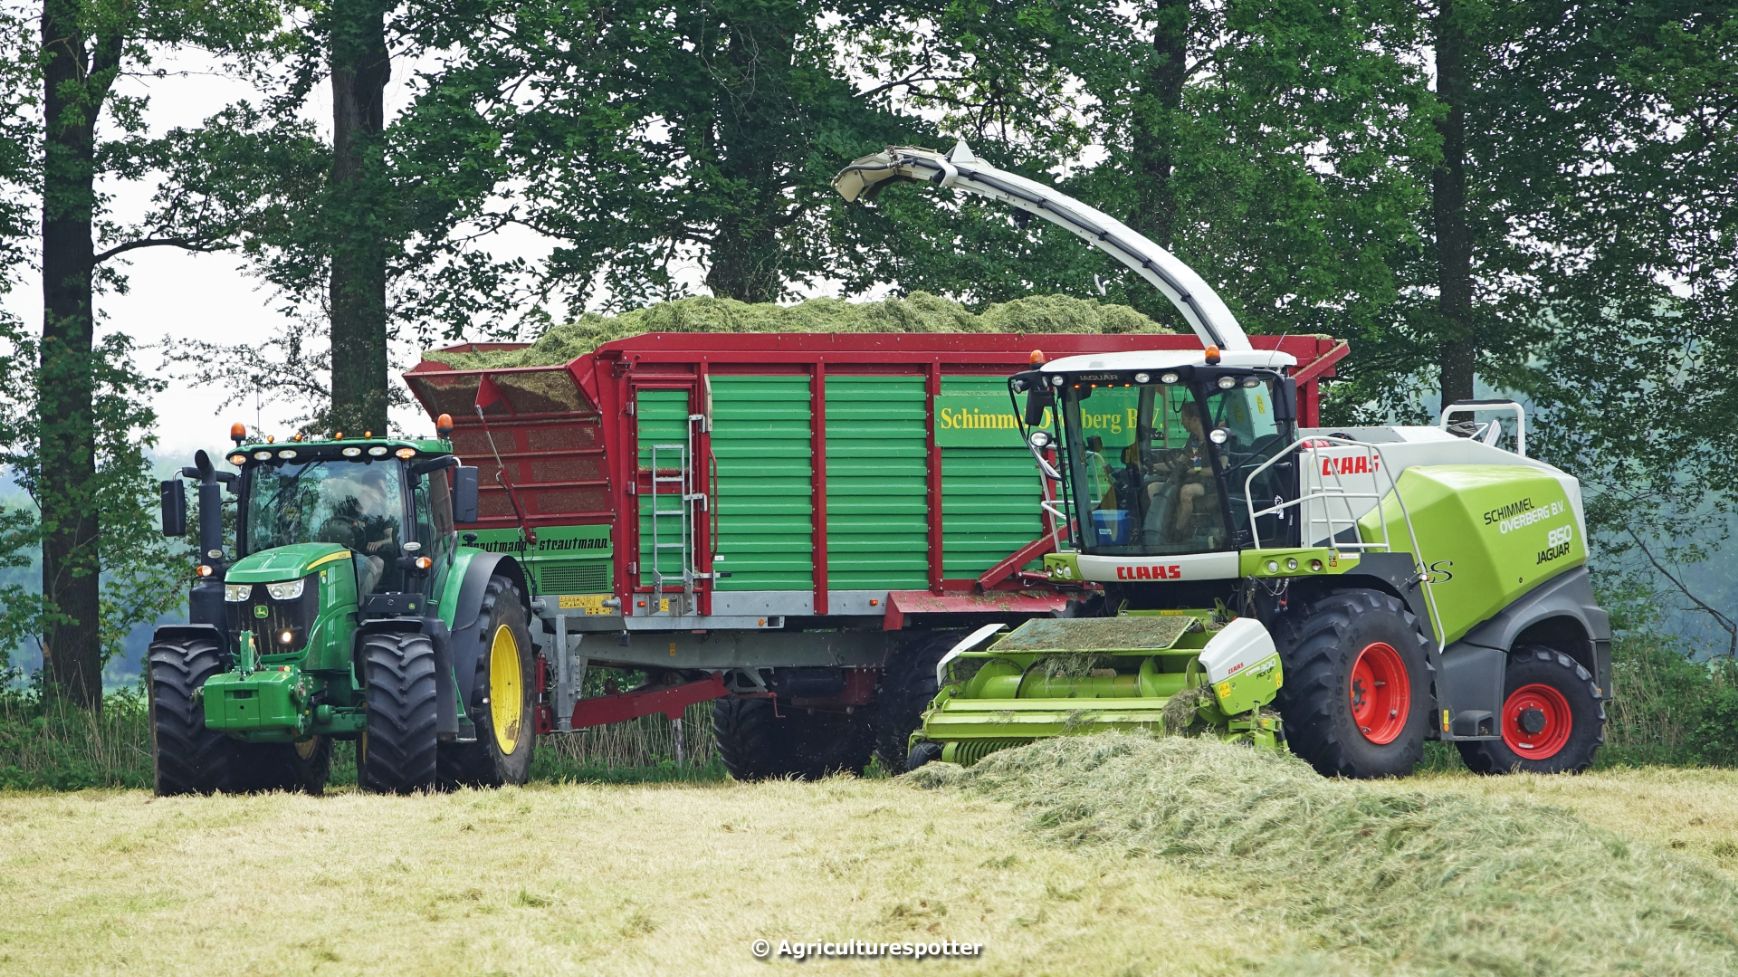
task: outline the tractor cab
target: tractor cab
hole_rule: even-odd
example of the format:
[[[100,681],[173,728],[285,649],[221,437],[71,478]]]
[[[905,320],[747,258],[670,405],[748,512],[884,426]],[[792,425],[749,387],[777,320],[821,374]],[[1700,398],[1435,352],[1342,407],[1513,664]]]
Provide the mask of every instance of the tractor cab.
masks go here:
[[[455,543],[455,487],[462,507],[475,508],[474,470],[464,469],[451,484],[446,470],[460,467],[445,441],[393,439],[345,440],[341,438],[262,444],[238,443],[227,459],[239,468],[235,562],[228,568],[225,598],[232,605],[249,603],[258,587],[287,594],[301,581],[331,582],[337,570],[363,618],[418,615],[452,560]],[[328,570],[314,581],[315,569]]]
[[[1075,547],[1083,554],[1126,558],[1182,556],[1247,548],[1253,544],[1252,510],[1273,510],[1258,529],[1264,542],[1297,545],[1282,503],[1296,498],[1298,479],[1289,459],[1276,460],[1297,438],[1295,384],[1283,374],[1293,359],[1284,353],[1247,350],[1221,351],[1210,347],[1203,351],[1158,351],[1067,358],[1038,365],[1009,379],[1013,395],[1024,400],[1022,415],[1028,443],[1060,488],[1063,505],[1082,529]],[[1048,461],[1053,448],[1059,463]]]

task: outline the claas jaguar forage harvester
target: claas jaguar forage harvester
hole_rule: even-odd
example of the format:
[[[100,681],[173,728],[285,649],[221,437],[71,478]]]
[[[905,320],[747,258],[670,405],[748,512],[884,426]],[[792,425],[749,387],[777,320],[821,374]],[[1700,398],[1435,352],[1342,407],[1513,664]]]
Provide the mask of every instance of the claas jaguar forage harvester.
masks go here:
[[[1427,738],[1454,742],[1470,768],[1484,772],[1581,770],[1601,743],[1610,672],[1610,627],[1591,590],[1583,503],[1576,478],[1525,454],[1525,413],[1511,402],[1474,401],[1450,406],[1437,427],[1301,427],[1293,358],[1280,350],[1255,347],[1214,289],[1175,257],[1119,222],[1053,189],[987,165],[962,144],[949,154],[898,148],[857,160],[834,183],[849,200],[906,180],[988,196],[1064,227],[1114,256],[1161,290],[1201,340],[1198,347],[1063,356],[1014,374],[1007,384],[1028,446],[1056,498],[1042,503],[1056,528],[1057,550],[1042,558],[1050,581],[1089,593],[1065,615],[1036,618],[1011,628],[988,624],[955,645],[938,665],[937,693],[909,742],[908,766],[941,760],[970,763],[997,749],[1051,736],[1110,727],[1205,733],[1293,751],[1327,774],[1359,777],[1401,775],[1418,763]]]

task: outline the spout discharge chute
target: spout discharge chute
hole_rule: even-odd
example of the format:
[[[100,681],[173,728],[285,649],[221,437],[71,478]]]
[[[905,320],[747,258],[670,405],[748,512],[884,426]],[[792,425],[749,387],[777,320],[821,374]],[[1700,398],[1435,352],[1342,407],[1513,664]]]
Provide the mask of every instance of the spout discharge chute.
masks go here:
[[[1066,229],[1121,262],[1157,288],[1176,307],[1203,344],[1226,350],[1250,350],[1248,336],[1216,292],[1191,268],[1162,247],[1121,222],[1052,188],[980,161],[962,140],[947,154],[918,148],[896,147],[858,159],[841,171],[832,184],[847,201],[873,197],[891,182],[922,182],[972,193],[1013,206]]]

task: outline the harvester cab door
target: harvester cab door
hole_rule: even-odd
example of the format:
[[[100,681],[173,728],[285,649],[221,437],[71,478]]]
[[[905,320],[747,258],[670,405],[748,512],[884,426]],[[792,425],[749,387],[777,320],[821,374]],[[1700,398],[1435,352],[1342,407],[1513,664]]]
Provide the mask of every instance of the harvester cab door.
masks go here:
[[[638,540],[634,615],[692,616],[710,613],[713,490],[708,397],[704,378],[675,378],[635,382],[631,389],[637,461],[633,486]]]

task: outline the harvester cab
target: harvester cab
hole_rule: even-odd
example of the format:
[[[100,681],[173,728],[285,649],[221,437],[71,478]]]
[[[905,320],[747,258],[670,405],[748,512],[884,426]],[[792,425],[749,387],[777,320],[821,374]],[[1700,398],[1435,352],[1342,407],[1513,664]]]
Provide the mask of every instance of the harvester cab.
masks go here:
[[[446,422],[435,439],[353,438],[253,440],[236,424],[227,460],[237,470],[221,473],[203,451],[182,474],[199,486],[198,553],[186,624],[160,628],[151,646],[148,667],[158,791],[162,794],[254,789],[322,789],[333,739],[360,739],[359,774],[364,789],[399,792],[431,787],[443,779],[457,784],[522,781],[528,769],[534,726],[533,650],[526,628],[524,577],[511,557],[460,546],[455,524],[476,519],[478,474],[453,455]],[[185,483],[176,479],[163,483],[163,530],[169,536],[186,534]],[[225,520],[226,494],[233,495],[233,519]]]
[[[979,630],[949,650],[937,672],[939,691],[910,742],[910,767],[938,759],[970,763],[995,750],[1049,736],[1113,727],[1203,733],[1294,751],[1327,775],[1389,776],[1412,770],[1428,737],[1456,742],[1468,765],[1483,772],[1583,770],[1601,741],[1610,672],[1608,619],[1593,599],[1579,486],[1574,478],[1525,454],[1524,411],[1503,401],[1451,406],[1438,426],[1300,430],[1292,358],[1252,347],[1240,325],[1209,285],[1174,256],[1120,222],[1053,189],[986,164],[961,144],[948,154],[898,147],[855,161],[834,182],[849,200],[901,180],[988,196],[1062,227],[1112,256],[1162,291],[1202,342],[1202,349],[1075,356],[1043,362],[1009,379],[1014,407],[1048,488],[1043,502],[1057,547],[1043,562],[1052,584],[1081,590],[1071,617]],[[1478,417],[1493,412],[1514,414],[1514,451],[1499,446],[1500,421]]]

